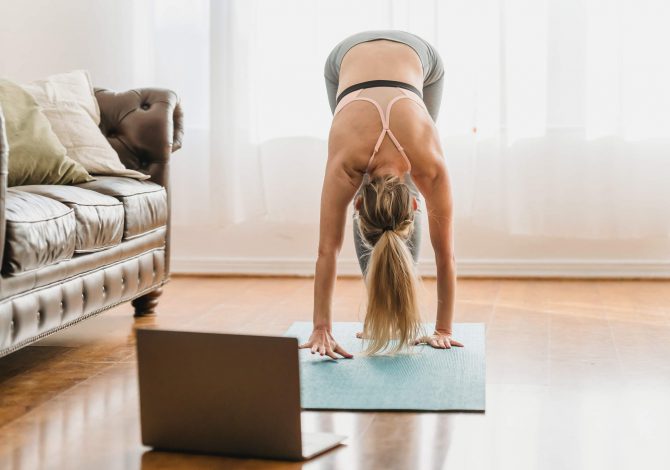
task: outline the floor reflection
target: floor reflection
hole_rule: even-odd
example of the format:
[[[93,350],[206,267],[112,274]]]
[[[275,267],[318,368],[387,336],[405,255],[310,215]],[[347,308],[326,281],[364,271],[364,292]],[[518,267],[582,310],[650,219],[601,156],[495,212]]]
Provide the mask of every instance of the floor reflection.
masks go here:
[[[137,383],[133,363],[121,363],[110,367],[102,373],[69,389],[39,407],[0,429],[0,460],[5,468],[15,470],[43,468],[95,468],[99,463],[119,462],[120,458],[132,467],[132,453],[127,452],[139,444],[139,434],[136,421],[137,395]]]
[[[321,430],[349,436],[344,442],[346,448],[304,465],[305,469],[323,469],[330,468],[364,470],[375,468],[396,469],[425,469],[430,470],[443,468],[449,447],[455,414],[449,413],[364,412],[359,413],[339,412],[303,412],[303,429],[308,430]]]
[[[111,310],[0,360],[0,470],[66,469],[71,470],[213,468],[343,470],[393,469],[505,470],[602,469],[613,470],[637,468],[664,470],[670,468],[670,310],[670,283],[495,281],[460,281],[459,321],[487,322],[487,368],[486,413],[303,412],[303,430],[330,432],[347,435],[344,445],[307,462],[284,462],[158,452],[141,445],[134,346],[134,326],[142,326],[281,334],[294,320],[305,319],[311,308],[312,280],[231,279],[226,281],[197,278],[174,280],[174,287],[165,293],[160,316],[133,321],[129,307]],[[339,291],[336,318],[353,322],[361,291],[360,281],[338,280]]]
[[[427,413],[323,412],[307,411],[302,413],[303,432],[330,432],[348,436],[341,446],[306,462],[284,462],[265,460],[249,460],[212,456],[153,451],[141,445],[140,438],[137,380],[135,363],[127,362],[113,365],[103,372],[61,394],[50,401],[0,429],[0,469],[31,470],[41,468],[67,469],[138,468],[146,469],[183,468],[238,468],[244,461],[244,468],[331,469],[366,470],[373,468],[419,468],[429,470],[442,468],[451,442],[454,415]]]
[[[242,469],[249,470],[270,468],[275,469],[298,470],[303,468],[303,463],[299,462],[290,462],[272,461],[248,459],[239,459],[220,456],[208,455],[201,455],[150,450],[143,453],[141,457],[141,470],[159,470],[182,469],[205,470],[217,469],[226,470],[237,470]]]

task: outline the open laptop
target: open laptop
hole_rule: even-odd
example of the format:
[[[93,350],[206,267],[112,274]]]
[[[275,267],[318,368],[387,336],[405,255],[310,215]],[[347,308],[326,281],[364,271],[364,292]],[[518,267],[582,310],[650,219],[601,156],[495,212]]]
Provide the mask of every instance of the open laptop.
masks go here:
[[[308,459],[340,444],[345,436],[323,433],[301,433],[301,410],[298,353],[298,340],[293,337],[258,336],[151,329],[137,329],[137,347],[142,443],[156,449],[232,455],[259,458],[298,460]]]

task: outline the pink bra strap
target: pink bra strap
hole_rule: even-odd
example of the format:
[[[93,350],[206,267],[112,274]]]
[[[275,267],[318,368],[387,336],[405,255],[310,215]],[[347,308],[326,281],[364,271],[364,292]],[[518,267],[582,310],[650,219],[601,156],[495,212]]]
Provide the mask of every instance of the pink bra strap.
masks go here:
[[[425,110],[428,115],[428,116],[432,121],[432,118],[423,100],[418,96],[414,93],[407,90],[403,88],[399,88],[404,95],[406,96],[416,103],[420,107]]]
[[[381,107],[375,100],[365,97],[357,97],[363,89],[360,89],[355,92],[351,93],[341,100],[340,104],[336,110],[335,114],[341,110],[345,105],[352,101],[360,101],[362,100],[370,102],[374,104],[378,111],[382,120],[382,124],[386,127],[385,123],[386,121],[383,111]],[[355,95],[348,100],[346,98],[351,95]]]
[[[375,145],[374,150],[369,160],[367,167],[369,169],[371,162],[379,149],[386,133],[388,133],[394,144],[411,168],[411,164],[403,148],[393,133],[390,129],[390,112],[393,104],[398,100],[406,98],[410,99],[416,103],[429,114],[424,102],[418,96],[413,93],[408,91],[403,88],[398,87],[403,94],[395,97],[387,104],[386,112],[385,114],[378,102],[367,97],[361,97],[357,96],[364,90],[360,89],[347,95],[343,98],[335,109],[334,116],[345,106],[352,101],[361,100],[368,101],[374,104],[378,111],[382,122],[383,129]]]
[[[352,101],[356,100],[358,95],[363,91],[363,89],[359,89],[346,95],[341,99],[334,112],[334,113],[333,117],[338,114],[339,111],[345,106]]]

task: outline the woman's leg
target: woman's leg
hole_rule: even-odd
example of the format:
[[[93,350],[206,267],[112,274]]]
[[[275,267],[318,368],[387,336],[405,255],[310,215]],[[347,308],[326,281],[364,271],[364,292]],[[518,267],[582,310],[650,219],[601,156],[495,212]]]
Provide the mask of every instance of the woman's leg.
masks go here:
[[[423,100],[429,113],[436,123],[439,111],[442,98],[444,83],[444,73],[437,81],[423,88]]]
[[[336,107],[336,93],[338,88],[339,82],[333,81],[327,77],[325,77],[326,90],[327,92],[330,107],[333,115]]]
[[[362,238],[356,217],[353,222],[354,246],[363,277],[365,277],[371,252],[371,250],[367,248]],[[412,233],[406,244],[409,249],[415,264],[418,264],[420,250],[422,230],[422,225],[421,212],[416,212],[414,219],[414,228]],[[419,206],[423,208],[423,202],[419,198]]]
[[[420,247],[422,231],[422,221],[419,213],[417,212],[414,219],[414,228],[412,233],[410,237],[406,243],[409,249],[411,254],[414,261],[415,266],[418,264],[420,251]]]
[[[353,220],[353,225],[354,241],[355,249],[361,271],[364,277],[366,276],[368,263],[371,251],[366,247],[361,235],[357,220],[355,217]]]
[[[331,112],[334,114],[336,107],[336,96],[339,83],[339,77],[336,71],[340,64],[335,64],[336,58],[336,47],[329,54],[324,64],[324,76],[326,89]]]
[[[437,121],[443,93],[444,83],[444,74],[445,76],[443,61],[439,53],[432,45],[428,45],[431,51],[429,55],[434,62],[429,78],[430,78],[431,83],[423,86],[423,100],[429,113],[435,122]]]
[[[421,216],[423,212],[424,202],[420,192],[412,179],[410,174],[407,174],[406,183],[409,186],[411,194],[417,199],[418,205],[418,209],[414,214],[414,229],[407,243],[413,258],[415,265],[418,264],[423,226],[423,224]]]

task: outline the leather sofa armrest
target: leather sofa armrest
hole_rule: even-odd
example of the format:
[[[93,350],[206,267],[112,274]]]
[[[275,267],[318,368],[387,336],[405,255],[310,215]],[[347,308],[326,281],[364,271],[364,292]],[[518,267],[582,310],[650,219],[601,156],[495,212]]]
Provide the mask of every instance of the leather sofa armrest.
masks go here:
[[[140,88],[118,93],[107,89],[96,88],[95,93],[101,112],[100,128],[126,167],[151,175],[152,181],[167,187],[169,175],[169,156],[181,147],[183,134],[183,116],[179,98],[174,91],[158,88]]]
[[[8,156],[9,150],[4,121],[4,117],[1,106],[0,109],[0,266],[2,266],[5,242],[6,215],[5,212],[5,202],[8,178]]]

